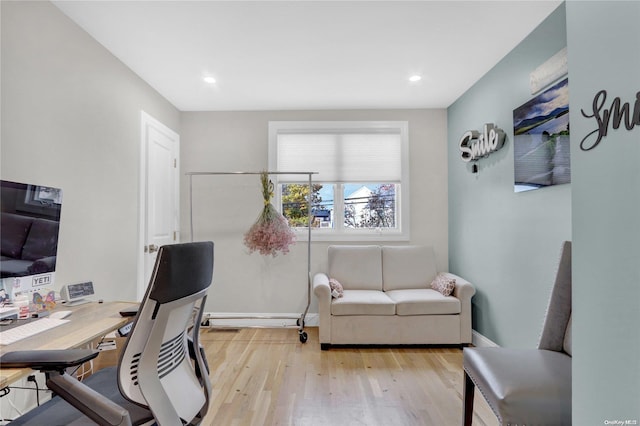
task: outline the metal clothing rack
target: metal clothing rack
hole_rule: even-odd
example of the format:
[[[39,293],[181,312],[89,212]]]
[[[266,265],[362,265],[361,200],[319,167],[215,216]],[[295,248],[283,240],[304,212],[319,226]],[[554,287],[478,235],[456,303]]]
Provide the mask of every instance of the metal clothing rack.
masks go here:
[[[308,175],[308,181],[309,190],[308,201],[308,226],[307,261],[307,304],[305,310],[299,317],[283,316],[230,316],[207,314],[203,317],[203,321],[208,323],[212,320],[219,319],[296,319],[296,326],[291,326],[287,328],[297,328],[300,340],[304,344],[308,338],[308,334],[304,331],[305,319],[309,309],[311,301],[311,229],[312,213],[311,204],[312,184],[312,176],[318,172],[288,172],[266,171],[267,175]],[[185,174],[189,177],[189,210],[190,232],[190,240],[193,241],[193,184],[193,176],[212,175],[260,175],[265,172],[255,172],[238,171],[234,172],[189,172]]]

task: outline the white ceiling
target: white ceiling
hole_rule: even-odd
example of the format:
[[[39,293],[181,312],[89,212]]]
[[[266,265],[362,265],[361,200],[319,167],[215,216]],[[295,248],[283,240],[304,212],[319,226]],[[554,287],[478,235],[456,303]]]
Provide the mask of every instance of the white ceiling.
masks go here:
[[[181,111],[311,109],[446,108],[461,95],[523,39],[560,4],[560,0],[536,1],[202,1],[54,1],[55,5]],[[423,76],[421,81],[412,84],[407,78],[415,73]],[[208,74],[217,80],[213,85],[203,82]]]

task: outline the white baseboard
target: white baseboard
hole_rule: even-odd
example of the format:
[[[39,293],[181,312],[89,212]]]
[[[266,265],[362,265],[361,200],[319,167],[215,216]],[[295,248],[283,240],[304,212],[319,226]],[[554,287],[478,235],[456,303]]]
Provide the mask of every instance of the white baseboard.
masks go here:
[[[498,347],[500,346],[475,330],[472,330],[472,344],[476,347]]]
[[[210,327],[241,328],[257,327],[274,328],[289,328],[298,326],[297,322],[303,314],[297,313],[229,313],[207,312],[203,314],[203,320],[209,320]],[[472,344],[477,347],[498,347],[500,346],[475,330],[472,330]],[[317,327],[319,324],[319,315],[316,313],[308,313],[305,317],[305,327]]]
[[[302,317],[302,313],[231,313],[205,312],[203,316],[203,320],[209,320],[210,326],[215,327],[247,328],[252,327],[279,328],[289,328],[298,326],[298,320]],[[309,313],[305,316],[304,323],[305,327],[310,326],[317,327],[319,323],[318,313]]]

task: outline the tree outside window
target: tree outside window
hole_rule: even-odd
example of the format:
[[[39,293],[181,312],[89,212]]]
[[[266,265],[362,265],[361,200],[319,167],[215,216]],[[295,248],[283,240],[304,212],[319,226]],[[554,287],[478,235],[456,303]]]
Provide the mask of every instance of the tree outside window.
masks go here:
[[[397,225],[397,211],[396,184],[312,184],[311,208],[312,228],[336,229],[334,221],[342,222],[345,229],[394,229]],[[292,227],[307,227],[309,217],[308,204],[309,184],[281,184],[282,213]],[[334,199],[335,188],[339,188],[344,197],[342,203],[342,216],[337,214]]]
[[[284,217],[288,219],[290,226],[295,227],[307,227],[309,216],[308,204],[309,188],[309,184],[282,184],[282,210]],[[311,184],[312,192],[311,199],[312,209],[322,204],[322,198],[319,193],[323,186],[320,184]],[[320,226],[314,222],[313,227]]]

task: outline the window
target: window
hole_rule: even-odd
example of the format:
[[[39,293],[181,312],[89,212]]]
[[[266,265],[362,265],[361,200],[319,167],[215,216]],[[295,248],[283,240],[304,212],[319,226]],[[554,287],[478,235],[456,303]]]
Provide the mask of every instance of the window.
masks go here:
[[[275,175],[277,189],[274,205],[279,206],[292,227],[306,230],[309,220],[309,203],[310,199],[313,239],[322,240],[404,240],[409,238],[409,201],[407,196],[409,188],[408,153],[408,126],[406,122],[269,122],[269,169],[281,172],[314,172],[310,195],[307,175],[285,174]]]

